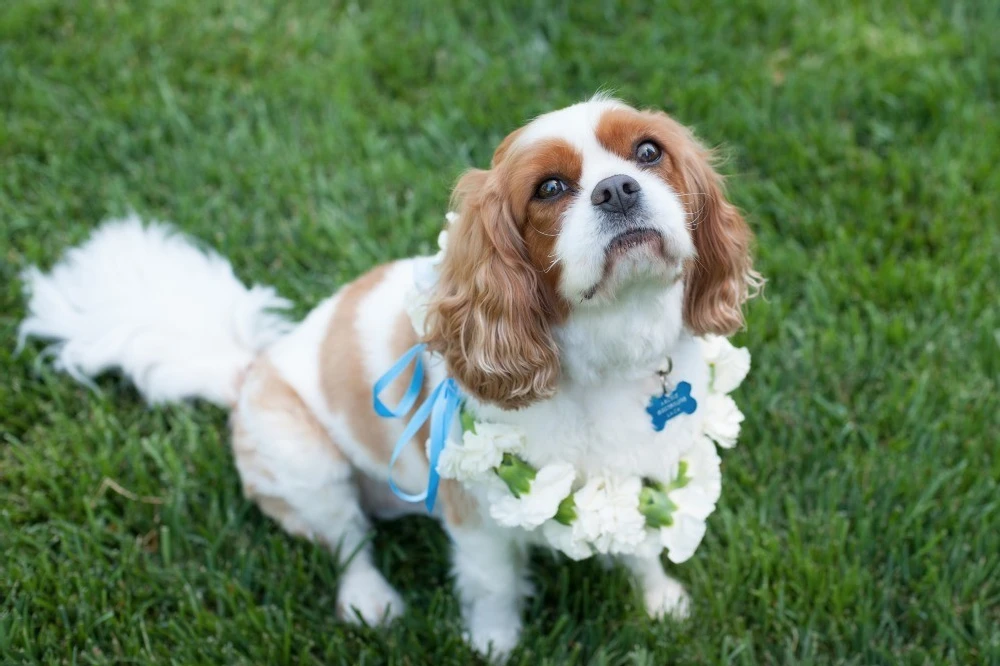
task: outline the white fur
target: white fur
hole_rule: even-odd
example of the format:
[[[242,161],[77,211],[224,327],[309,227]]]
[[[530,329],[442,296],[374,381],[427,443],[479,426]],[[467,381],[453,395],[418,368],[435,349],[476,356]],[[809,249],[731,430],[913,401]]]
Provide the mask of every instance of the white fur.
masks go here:
[[[644,603],[648,614],[655,619],[670,617],[680,620],[686,619],[690,613],[690,597],[679,582],[666,575],[659,560],[630,556],[623,558],[624,563],[637,579],[642,588]]]
[[[239,375],[259,351],[289,328],[287,321],[272,312],[289,305],[270,288],[256,286],[248,290],[233,274],[230,264],[214,252],[199,249],[188,239],[174,234],[170,227],[154,222],[145,227],[135,215],[106,223],[83,245],[71,251],[46,275],[33,266],[22,275],[29,298],[28,313],[18,332],[21,341],[30,336],[54,340],[51,350],[57,366],[81,382],[110,369],[120,369],[151,403],[201,397],[224,406],[235,402]]]
[[[476,649],[485,654],[491,650],[497,656],[503,656],[516,646],[521,630],[521,601],[531,590],[527,577],[525,543],[523,539],[511,537],[510,531],[489,523],[470,529],[455,526],[449,530],[453,545],[453,568],[469,640]]]
[[[331,319],[340,301],[339,294],[321,301],[295,328],[272,344],[268,349],[268,357],[281,374],[296,390],[305,403],[315,412],[325,403],[321,387],[320,363],[316,362],[318,351],[327,334]]]

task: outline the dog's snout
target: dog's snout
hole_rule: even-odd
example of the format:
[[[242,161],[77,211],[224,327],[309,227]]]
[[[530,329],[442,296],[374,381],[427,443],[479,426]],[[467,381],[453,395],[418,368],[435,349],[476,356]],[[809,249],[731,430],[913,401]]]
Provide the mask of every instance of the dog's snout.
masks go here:
[[[591,195],[591,201],[594,206],[611,213],[626,214],[638,201],[641,190],[639,183],[633,178],[623,174],[619,174],[601,180],[595,187]]]

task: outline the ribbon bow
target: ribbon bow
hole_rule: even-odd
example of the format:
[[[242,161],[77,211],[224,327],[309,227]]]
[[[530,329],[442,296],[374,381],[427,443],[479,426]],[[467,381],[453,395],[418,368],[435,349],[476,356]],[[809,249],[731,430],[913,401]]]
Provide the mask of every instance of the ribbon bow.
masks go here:
[[[424,501],[428,513],[433,512],[439,481],[437,470],[438,459],[445,445],[453,419],[462,401],[462,397],[455,380],[449,377],[441,381],[415,412],[397,440],[389,461],[388,480],[390,488],[397,497],[408,502]],[[421,354],[427,346],[421,343],[408,350],[373,386],[373,403],[376,413],[383,418],[401,418],[407,415],[418,399],[424,376],[424,364]],[[429,447],[429,470],[427,487],[423,492],[412,494],[401,490],[393,480],[392,470],[399,456],[429,417],[431,421]],[[414,373],[407,390],[394,409],[387,406],[380,396],[410,365],[414,361]]]

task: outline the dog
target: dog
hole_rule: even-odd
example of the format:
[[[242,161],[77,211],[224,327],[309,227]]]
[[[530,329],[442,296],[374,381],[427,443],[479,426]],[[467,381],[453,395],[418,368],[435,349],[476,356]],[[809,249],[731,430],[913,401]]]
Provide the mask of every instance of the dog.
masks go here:
[[[328,547],[344,566],[337,595],[337,614],[346,621],[387,622],[404,612],[404,601],[373,564],[369,520],[424,510],[398,497],[387,484],[390,455],[405,423],[380,418],[372,409],[372,385],[414,344],[428,371],[417,387],[423,400],[438,382],[452,377],[477,420],[517,427],[525,440],[523,459],[536,467],[563,460],[581,475],[614,472],[664,480],[677,468],[682,442],[692,436],[682,416],[656,431],[644,410],[664,379],[664,362],[700,401],[710,380],[696,348],[696,336],[732,334],[744,325],[743,305],[763,284],[751,258],[752,233],[739,211],[727,200],[710,152],[682,125],[660,111],[640,111],[612,98],[600,96],[536,118],[507,136],[496,149],[489,169],[465,172],[455,187],[446,249],[433,262],[434,275],[419,325],[410,315],[417,274],[428,266],[426,257],[383,264],[343,287],[294,325],[279,312],[287,303],[268,287],[245,288],[226,261],[159,223],[145,224],[135,216],[106,224],[46,274],[32,267],[24,275],[30,305],[20,335],[54,340],[56,364],[83,382],[109,368],[123,371],[151,404],[201,397],[231,410],[232,450],[246,496],[287,531]],[[525,554],[538,532],[500,526],[487,509],[485,495],[448,477],[440,481],[435,511],[453,543],[453,571],[469,642],[482,653],[505,654],[517,644],[527,586]],[[624,555],[619,558],[635,576],[650,616],[684,618],[690,610],[684,587],[666,574],[659,556]],[[428,463],[426,423],[394,459],[394,483],[409,492],[421,488],[434,471]],[[398,400],[417,370],[409,370],[385,394]]]

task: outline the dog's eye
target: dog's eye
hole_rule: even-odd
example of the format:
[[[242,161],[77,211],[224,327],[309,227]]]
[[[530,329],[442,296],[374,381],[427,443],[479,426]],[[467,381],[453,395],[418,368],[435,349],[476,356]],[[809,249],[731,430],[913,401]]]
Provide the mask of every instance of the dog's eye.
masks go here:
[[[538,186],[535,193],[535,197],[542,200],[551,199],[556,197],[569,189],[565,182],[557,178],[552,178],[544,181]]]
[[[653,164],[658,163],[662,156],[662,152],[659,146],[655,143],[651,141],[644,141],[637,146],[635,153],[635,157],[638,162],[642,164]]]

